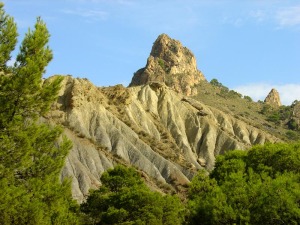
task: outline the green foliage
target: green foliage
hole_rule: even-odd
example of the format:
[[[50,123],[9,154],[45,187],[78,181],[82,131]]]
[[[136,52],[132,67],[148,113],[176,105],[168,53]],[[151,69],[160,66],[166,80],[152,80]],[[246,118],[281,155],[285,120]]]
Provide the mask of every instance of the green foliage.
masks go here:
[[[6,16],[1,3],[0,8],[1,23],[0,32],[1,43],[0,48],[1,53],[0,62],[0,134],[0,218],[1,224],[77,224],[78,220],[75,212],[77,205],[72,201],[70,186],[70,182],[66,180],[61,182],[59,178],[66,156],[71,147],[71,142],[61,137],[62,131],[59,127],[51,126],[45,123],[41,123],[38,119],[47,112],[51,104],[57,97],[61,78],[54,79],[53,82],[42,82],[42,76],[46,67],[52,58],[52,53],[47,44],[50,36],[44,22],[38,18],[33,31],[29,30],[22,43],[14,66],[8,69],[6,64],[10,57],[11,51],[15,48],[16,40],[16,25],[11,17]]]
[[[224,98],[233,98],[231,99],[238,98],[242,98],[242,94],[239,93],[233,90],[230,90],[226,87],[221,87],[221,90],[219,95]]]
[[[223,84],[216,79],[215,78],[211,80],[210,83],[212,85],[218,87],[224,87]]]
[[[210,82],[210,84],[216,87],[220,88],[220,94],[218,94],[222,97],[227,98],[242,98],[242,95],[239,93],[233,90],[229,90],[229,88],[225,86],[216,79],[212,79]]]
[[[228,93],[228,97],[234,98],[238,97],[236,98],[242,98],[242,94],[239,93],[233,90],[230,90]]]
[[[299,127],[297,121],[293,116],[293,112],[294,108],[297,103],[297,101],[295,101],[291,106],[287,106],[273,107],[269,105],[264,103],[262,108],[259,112],[265,116],[267,121],[272,122],[276,125],[276,126],[281,125],[286,129],[288,129],[289,130],[285,132],[287,138],[293,141],[298,140],[299,140]]]
[[[152,225],[166,224],[170,225],[177,224],[181,224],[183,220],[183,213],[184,209],[180,201],[177,197],[168,195],[164,196],[156,192],[152,192],[144,183],[138,173],[132,168],[128,168],[118,165],[113,169],[109,170],[103,174],[101,178],[102,186],[97,190],[91,191],[87,201],[81,205],[81,210],[88,216],[89,224],[154,224]]]
[[[170,49],[172,52],[176,54],[177,52],[178,54],[179,49],[176,43],[173,42],[169,43],[171,44]]]
[[[52,53],[48,46],[46,45],[50,36],[43,21],[37,19],[35,30],[31,31],[31,30],[27,33],[20,47],[20,52],[17,57],[16,64],[12,69],[12,73],[0,76],[0,82],[1,86],[0,93],[0,103],[1,107],[0,116],[0,129],[6,127],[14,123],[22,123],[29,118],[34,119],[48,111],[51,104],[56,98],[60,83],[62,79],[61,77],[55,78],[52,82],[48,82],[42,85],[42,76],[45,71],[45,68],[52,58]]]
[[[204,224],[202,225],[211,224],[230,224],[230,222],[234,216],[233,210],[226,202],[226,196],[217,184],[217,182],[215,179],[211,179],[201,170],[193,179],[190,186],[189,193],[189,199],[188,206],[190,213],[189,224]]]
[[[102,173],[101,179],[102,183],[113,192],[117,192],[121,189],[126,187],[137,186],[142,186],[143,182],[140,177],[137,173],[133,168],[126,168],[122,166],[116,166],[114,169],[110,170],[106,173]]]
[[[0,2],[0,54],[0,71],[4,71],[7,72],[7,63],[11,58],[11,53],[15,48],[17,41],[17,35],[18,37],[17,28],[13,18],[6,14],[3,8],[4,4]]]
[[[279,143],[277,144],[266,144],[262,146],[255,146],[248,152],[247,157],[247,163],[249,167],[253,168],[255,172],[260,173],[266,173],[273,178],[274,178],[276,174],[281,173],[289,172],[296,173],[300,173],[300,160],[299,156],[300,152],[300,143],[289,144],[283,143]]]
[[[218,156],[216,161],[215,164],[215,168],[212,172],[210,176],[215,178],[218,182],[222,182],[223,181],[229,176],[233,173],[244,173],[246,169],[245,159],[247,152],[243,151],[231,151],[227,153],[228,154]]]
[[[262,146],[256,146],[248,151],[232,151],[222,156],[218,156],[214,170],[210,175],[200,172],[192,181],[190,187],[188,208],[189,206],[190,216],[189,220],[190,224],[297,224],[300,220],[300,177],[299,173],[300,163],[300,142],[293,144],[269,144]]]
[[[299,126],[297,122],[294,118],[292,118],[288,121],[287,125],[290,130],[298,130],[299,128]]]
[[[165,62],[163,59],[159,58],[158,61],[159,66],[160,65],[163,70],[165,70],[166,69]]]
[[[286,132],[286,137],[287,135],[288,139],[296,141],[297,140],[299,140],[299,134],[297,132],[290,130]]]
[[[253,101],[251,97],[250,96],[246,96],[245,94],[244,99],[250,101],[248,102],[252,102]]]
[[[268,121],[273,122],[278,125],[282,123],[284,123],[284,121],[288,121],[290,118],[292,114],[293,107],[291,106],[281,106],[278,108],[271,107],[270,105],[266,104],[264,104],[260,112],[261,114],[265,115]]]
[[[257,192],[252,201],[251,214],[251,224],[298,224],[300,220],[300,211],[299,204],[300,194],[299,175],[291,173],[277,175],[273,180],[269,177],[264,178],[261,184],[257,185],[255,192]]]
[[[285,105],[279,107],[279,109],[280,119],[283,120],[289,119],[292,115],[293,107],[291,106],[283,106]]]
[[[273,111],[271,111],[266,114],[267,116],[266,120],[270,122],[274,122],[276,125],[280,125],[281,121],[280,120],[280,116],[281,118],[279,111],[271,110]]]
[[[273,112],[269,115],[268,114],[267,121],[274,122],[274,123],[279,125],[280,123],[280,116],[279,112],[275,112],[277,111]]]
[[[260,112],[261,114],[266,115],[271,111],[271,106],[268,104],[266,104],[262,102],[263,106]]]

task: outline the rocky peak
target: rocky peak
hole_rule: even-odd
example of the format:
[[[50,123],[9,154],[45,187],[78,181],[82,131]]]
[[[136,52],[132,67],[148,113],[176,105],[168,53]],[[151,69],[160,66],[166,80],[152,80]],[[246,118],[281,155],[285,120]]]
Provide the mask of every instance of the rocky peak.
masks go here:
[[[265,99],[264,102],[272,106],[277,107],[281,106],[283,104],[281,104],[279,92],[275,89],[273,88],[269,93]]]
[[[182,45],[179,41],[172,39],[166,34],[160,34],[154,43],[149,57],[148,58],[146,66],[135,73],[129,86],[133,86],[142,85],[153,81],[164,82],[168,86],[173,88],[178,92],[187,95],[193,95],[197,93],[196,89],[194,86],[202,80],[206,80],[204,76],[197,68],[196,61],[195,57],[191,51]]]

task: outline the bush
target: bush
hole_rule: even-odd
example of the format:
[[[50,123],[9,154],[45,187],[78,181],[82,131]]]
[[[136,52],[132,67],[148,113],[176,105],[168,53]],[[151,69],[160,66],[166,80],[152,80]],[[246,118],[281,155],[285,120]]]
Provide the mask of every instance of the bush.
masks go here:
[[[288,139],[293,140],[298,140],[298,134],[294,131],[289,130],[289,131],[286,132],[286,137],[287,135]]]
[[[189,223],[192,224],[292,224],[298,224],[300,220],[300,185],[299,181],[300,177],[300,143],[286,144],[267,144],[263,146],[255,146],[247,152],[238,150],[229,152],[222,156],[218,156],[216,161],[215,168],[212,173],[208,175],[201,171],[195,176],[190,185],[188,206],[190,212]]]
[[[178,225],[183,222],[184,214],[184,208],[178,197],[167,195],[163,196],[157,192],[152,192],[145,184],[137,172],[132,168],[127,168],[118,164],[114,169],[109,170],[103,174],[101,178],[102,186],[97,190],[91,191],[87,201],[81,205],[81,211],[87,215],[90,224],[136,224],[159,225],[161,224]]]
[[[281,123],[280,122],[280,114],[277,112],[273,112],[272,114],[267,117],[267,120],[271,122],[273,122],[277,124]]]
[[[292,119],[288,121],[287,125],[289,129],[294,130],[298,130],[299,128],[299,126],[297,122],[293,117]]]
[[[218,87],[223,87],[223,84],[218,81],[218,80],[214,78],[214,80],[213,78],[210,82],[211,85]]]
[[[159,58],[158,61],[159,66],[160,65],[163,70],[165,70],[165,64],[164,60]]]
[[[253,101],[251,97],[249,96],[244,96],[244,99],[250,102],[252,102]]]

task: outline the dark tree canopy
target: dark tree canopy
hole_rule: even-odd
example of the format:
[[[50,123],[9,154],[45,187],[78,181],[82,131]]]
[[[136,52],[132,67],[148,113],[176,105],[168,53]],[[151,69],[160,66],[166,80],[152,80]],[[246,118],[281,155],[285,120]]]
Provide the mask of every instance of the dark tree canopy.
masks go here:
[[[178,225],[183,222],[184,208],[180,201],[177,197],[167,195],[163,196],[159,193],[151,191],[144,183],[139,174],[132,168],[127,168],[118,164],[114,169],[109,170],[101,176],[102,186],[97,190],[91,191],[90,195],[85,203],[81,205],[81,210],[88,215],[91,224],[122,224],[167,225]]]
[[[300,221],[300,176],[299,172],[300,164],[300,143],[288,144],[278,143],[280,144],[267,144],[263,146],[255,146],[248,151],[232,151],[222,156],[218,156],[214,170],[209,176],[201,172],[194,178],[190,186],[189,203],[190,214],[190,224],[298,224]]]

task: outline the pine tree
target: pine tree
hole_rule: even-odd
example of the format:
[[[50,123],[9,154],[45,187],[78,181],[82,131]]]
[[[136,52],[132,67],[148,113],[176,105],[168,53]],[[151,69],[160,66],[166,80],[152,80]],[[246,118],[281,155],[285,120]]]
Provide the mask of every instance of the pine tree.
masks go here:
[[[260,146],[255,146],[247,151],[233,150],[217,157],[215,167],[210,175],[199,172],[193,179],[190,185],[188,206],[190,214],[189,220],[190,224],[295,224],[299,224],[300,218],[300,177],[299,173],[300,163],[300,143],[283,143],[269,144],[271,143]]]
[[[48,124],[40,119],[49,109],[52,102],[56,99],[62,78],[58,77],[44,83],[42,79],[46,67],[53,57],[52,52],[47,45],[50,35],[44,22],[38,17],[34,29],[28,31],[20,47],[20,51],[13,67],[8,68],[7,63],[11,56],[11,52],[15,49],[17,33],[15,24],[12,17],[6,15],[1,3],[0,8],[1,21],[0,26],[0,55],[0,152],[0,218],[1,224],[76,224],[78,220],[74,211],[77,206],[72,200],[69,181],[60,181],[59,176],[67,154],[71,147],[71,143],[62,136],[62,128]]]
[[[139,174],[132,168],[127,168],[117,164],[114,169],[110,169],[104,173],[101,178],[102,186],[97,190],[91,191],[87,201],[81,205],[81,211],[87,215],[86,224],[120,224],[163,225],[177,225],[182,224],[184,215],[184,208],[178,197],[168,195],[162,196],[160,193],[151,191],[144,183]]]
[[[5,14],[5,11],[3,10],[4,4],[0,2],[0,71],[6,70],[7,68],[7,63],[11,58],[11,53],[15,48],[17,41],[17,35],[18,37],[17,31],[17,27],[15,23],[14,22],[13,18]]]

